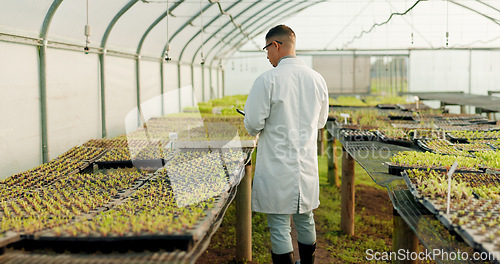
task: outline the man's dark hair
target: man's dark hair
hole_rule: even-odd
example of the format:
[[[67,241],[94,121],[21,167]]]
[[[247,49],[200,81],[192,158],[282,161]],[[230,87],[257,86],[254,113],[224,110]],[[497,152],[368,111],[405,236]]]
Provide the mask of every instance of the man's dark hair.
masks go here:
[[[285,25],[277,25],[269,30],[265,37],[266,39],[270,39],[274,37],[281,36],[283,36],[288,37],[292,39],[295,38],[295,34],[293,30],[289,27]]]

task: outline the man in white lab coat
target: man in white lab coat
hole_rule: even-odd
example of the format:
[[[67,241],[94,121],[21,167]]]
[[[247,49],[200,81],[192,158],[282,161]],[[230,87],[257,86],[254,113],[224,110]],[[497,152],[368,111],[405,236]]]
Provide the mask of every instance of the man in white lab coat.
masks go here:
[[[259,76],[254,83],[245,105],[245,126],[250,135],[256,136],[260,132],[252,194],[252,211],[268,213],[268,224],[270,228],[273,263],[293,263],[290,219],[292,215],[297,231],[301,264],[313,263],[316,244],[316,233],[312,210],[319,206],[319,183],[317,154],[317,129],[324,127],[328,116],[328,92],[326,84],[322,76],[307,66],[295,56],[295,32],[285,25],[278,25],[267,32],[265,49],[269,61],[275,67]]]

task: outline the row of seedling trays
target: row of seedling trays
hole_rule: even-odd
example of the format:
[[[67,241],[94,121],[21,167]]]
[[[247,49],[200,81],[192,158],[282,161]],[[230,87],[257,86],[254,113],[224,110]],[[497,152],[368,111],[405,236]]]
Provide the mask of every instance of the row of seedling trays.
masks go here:
[[[170,162],[152,175],[130,170],[110,170],[105,174],[81,174],[76,172],[67,174],[61,173],[42,186],[33,187],[30,183],[55,173],[45,170],[41,176],[32,171],[26,182],[24,173],[16,175],[3,181],[5,196],[0,203],[1,231],[0,246],[4,246],[20,239],[35,241],[60,243],[66,241],[90,243],[112,241],[161,240],[172,247],[185,250],[191,245],[193,240],[202,236],[208,227],[214,215],[222,205],[229,190],[239,181],[245,161],[249,154],[241,151],[228,150],[224,152],[198,151],[184,151],[171,156]],[[113,149],[102,149],[92,160],[96,163]],[[7,187],[7,183],[14,185]]]
[[[448,178],[446,172],[440,172],[432,170],[425,171],[413,169],[405,171],[402,174],[407,185],[414,196],[430,211],[437,215],[438,219],[448,228],[456,232],[471,246],[479,250],[494,253],[500,249],[500,175],[496,174],[480,173],[456,173],[452,175],[450,190],[450,210],[447,214]],[[495,256],[497,263],[500,256]]]
[[[464,156],[442,155],[430,152],[406,151],[400,152],[392,156],[390,162],[387,163],[389,169],[389,173],[396,175],[400,175],[401,172],[408,169],[413,169],[426,170],[431,169],[441,171],[447,171],[451,165],[456,161],[458,162],[458,167],[457,172],[487,172],[496,174],[500,173],[500,151],[492,150],[488,151],[475,152],[473,156]]]
[[[406,146],[410,146],[415,145],[419,146],[422,150],[441,154],[456,155],[468,155],[473,152],[497,149],[500,145],[500,131],[480,131],[473,134],[467,134],[468,131],[458,131],[446,132],[442,130],[426,130],[420,129],[406,130],[398,128],[388,128],[371,131],[367,130],[353,129],[342,128],[338,130],[339,136],[348,141],[380,141],[390,144],[394,144]],[[465,138],[462,137],[469,136]]]

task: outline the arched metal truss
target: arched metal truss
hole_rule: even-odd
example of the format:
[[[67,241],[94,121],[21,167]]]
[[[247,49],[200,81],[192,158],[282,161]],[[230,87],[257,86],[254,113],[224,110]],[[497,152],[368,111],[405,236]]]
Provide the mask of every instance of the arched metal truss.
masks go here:
[[[141,105],[141,61],[156,61],[160,70],[161,88],[160,94],[164,93],[164,72],[166,63],[177,65],[178,87],[181,88],[181,74],[191,74],[191,81],[194,82],[194,67],[201,67],[202,83],[202,100],[206,99],[205,79],[207,70],[211,85],[214,77],[213,71],[217,72],[217,83],[222,86],[224,76],[222,62],[243,46],[284,17],[293,15],[327,0],[300,1],[296,0],[281,1],[261,0],[252,1],[244,0],[223,1],[219,0],[169,0],[170,5],[166,11],[166,0],[149,1],[145,0],[119,0],[107,3],[111,11],[106,14],[108,23],[98,25],[102,33],[98,38],[98,44],[91,44],[89,53],[99,54],[99,79],[102,137],[106,137],[106,56],[124,57],[135,60],[136,73],[137,107]],[[41,139],[43,162],[48,162],[46,86],[46,66],[47,48],[55,48],[83,52],[84,45],[77,41],[61,41],[52,37],[49,31],[53,19],[57,17],[60,6],[70,1],[58,0],[43,0],[39,2],[46,7],[46,12],[38,35],[21,34],[4,31],[0,26],[0,41],[38,46],[39,55],[39,80],[41,120]],[[117,25],[123,22],[128,14],[140,10],[152,10],[151,14],[133,18],[146,21],[153,20],[137,34],[138,40],[131,35],[130,43],[138,43],[134,48],[129,45],[122,49],[120,44],[115,41],[113,46],[109,44],[114,32],[119,30],[123,31],[124,27],[117,29]],[[487,2],[479,0],[469,1],[449,0],[449,2],[482,16],[500,26],[500,9]],[[167,14],[175,22],[168,25],[174,33],[162,43],[145,45],[152,36],[160,34],[157,28],[165,25]],[[176,48],[171,61],[165,61],[164,56],[168,43],[172,43]],[[479,5],[498,15],[485,14],[472,4]],[[182,72],[181,64],[191,66],[191,73]],[[208,97],[219,96],[218,88],[216,93],[210,86]],[[199,54],[203,49],[206,63],[202,64]],[[74,9],[75,14],[81,10]],[[181,100],[179,92],[179,109]],[[130,25],[135,23],[126,21]],[[205,18],[205,24],[201,16]]]

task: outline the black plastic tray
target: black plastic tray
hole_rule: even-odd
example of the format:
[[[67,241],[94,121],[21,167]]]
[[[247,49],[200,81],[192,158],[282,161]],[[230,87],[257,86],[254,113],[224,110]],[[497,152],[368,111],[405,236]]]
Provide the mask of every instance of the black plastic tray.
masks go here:
[[[414,145],[413,141],[409,140],[405,140],[395,139],[387,137],[381,132],[378,130],[376,130],[375,133],[378,137],[381,142],[390,144],[402,146],[407,147],[414,147]]]
[[[212,222],[222,209],[229,193],[225,193],[216,199],[216,203],[213,209],[205,211],[206,215],[198,220],[195,225],[191,228],[184,229],[179,232],[148,234],[150,233],[138,234],[130,234],[122,236],[57,236],[50,230],[46,230],[33,235],[27,235],[23,236],[24,240],[19,243],[28,244],[36,248],[51,248],[57,250],[58,248],[71,250],[72,248],[77,249],[84,249],[88,252],[107,250],[127,250],[137,251],[161,249],[174,250],[181,250],[185,251],[190,250],[193,244],[204,236],[204,235],[210,227]]]
[[[0,237],[0,248],[2,248],[8,245],[19,241],[22,240],[22,239],[19,233],[11,231],[7,231],[3,237]]]
[[[415,121],[413,117],[414,116],[408,115],[389,115],[388,117],[391,121],[394,120],[402,120]]]
[[[393,104],[378,104],[376,107],[380,109],[396,110],[401,108],[397,105]]]
[[[393,175],[400,176],[405,170],[409,170],[413,169],[422,170],[424,171],[428,169],[427,167],[418,167],[402,166],[396,165],[390,162],[386,163],[386,164],[388,168],[388,173]],[[480,173],[485,171],[485,169],[483,170],[479,170],[469,169],[471,170],[465,169],[458,169],[454,172],[459,173]],[[446,168],[435,168],[433,167],[430,169],[442,172],[447,172]]]
[[[465,138],[459,138],[455,137],[452,135],[448,133],[446,133],[446,137],[450,139],[449,140],[453,143],[469,143],[469,141]]]
[[[373,132],[366,130],[350,129],[344,128],[340,131],[339,135],[346,141],[378,141],[379,137]],[[364,134],[354,135],[345,135],[346,131],[352,131],[355,133],[362,133]]]
[[[99,169],[120,168],[130,168],[135,167],[141,169],[157,169],[162,167],[166,164],[166,160],[164,159],[156,159],[152,160],[135,160],[113,161],[98,161],[93,164],[97,165]]]

